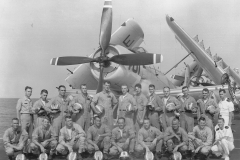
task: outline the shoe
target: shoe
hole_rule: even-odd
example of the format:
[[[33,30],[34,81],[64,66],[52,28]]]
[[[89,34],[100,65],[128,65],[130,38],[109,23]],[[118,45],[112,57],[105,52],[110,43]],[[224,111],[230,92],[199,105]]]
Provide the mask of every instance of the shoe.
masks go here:
[[[51,153],[48,157],[48,160],[53,160],[53,157]]]
[[[105,153],[103,153],[103,160],[108,160],[108,155]]]

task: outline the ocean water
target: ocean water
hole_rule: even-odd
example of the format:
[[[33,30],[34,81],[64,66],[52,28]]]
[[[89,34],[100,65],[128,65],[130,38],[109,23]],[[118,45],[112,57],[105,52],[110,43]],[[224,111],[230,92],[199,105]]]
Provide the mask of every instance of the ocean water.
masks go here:
[[[3,135],[5,130],[11,126],[11,122],[12,118],[16,117],[17,116],[16,113],[16,107],[18,99],[19,98],[0,98],[0,137],[1,139]],[[34,102],[38,99],[32,99],[33,103]]]

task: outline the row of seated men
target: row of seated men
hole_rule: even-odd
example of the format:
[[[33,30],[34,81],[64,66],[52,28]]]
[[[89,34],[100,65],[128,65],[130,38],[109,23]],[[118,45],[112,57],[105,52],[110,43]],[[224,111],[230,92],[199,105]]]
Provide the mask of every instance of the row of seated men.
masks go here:
[[[225,96],[225,90],[220,90],[219,93],[221,100],[218,105],[211,97],[208,89],[203,89],[201,98],[196,102],[196,100],[188,94],[188,87],[183,87],[182,89],[183,95],[178,97],[178,99],[171,95],[169,87],[163,87],[164,96],[161,98],[155,94],[155,87],[153,84],[149,85],[149,96],[147,97],[142,93],[140,84],[135,84],[135,93],[137,94],[131,95],[128,91],[128,85],[121,85],[122,93],[118,101],[110,89],[110,84],[112,83],[106,81],[104,84],[103,91],[97,94],[92,99],[88,94],[86,85],[81,85],[81,91],[77,96],[72,99],[68,94],[67,96],[65,86],[59,86],[59,95],[53,98],[49,101],[47,101],[47,97],[48,93],[47,90],[41,90],[41,97],[33,106],[30,98],[32,91],[32,87],[25,87],[25,97],[18,100],[17,108],[17,117],[19,118],[21,127],[27,130],[30,140],[32,135],[33,123],[36,129],[42,123],[42,119],[46,116],[46,112],[50,114],[52,127],[56,130],[56,133],[60,133],[60,129],[65,126],[65,115],[70,111],[75,122],[81,126],[86,133],[90,126],[90,121],[91,113],[94,113],[98,115],[103,123],[107,125],[110,129],[114,129],[113,112],[117,106],[117,117],[124,117],[126,125],[135,128],[137,134],[141,127],[142,129],[144,117],[148,117],[152,126],[164,132],[168,127],[172,125],[172,120],[177,116],[179,116],[181,127],[188,133],[193,132],[194,124],[194,117],[196,113],[200,116],[204,116],[206,120],[206,125],[214,131],[213,122],[213,115],[219,112],[221,117],[225,119],[225,125],[231,125],[231,113],[233,110],[233,104]],[[36,118],[32,119],[32,112],[35,117]]]
[[[218,122],[215,128],[216,133],[214,141],[212,131],[206,124],[206,120],[204,117],[200,117],[198,121],[198,125],[194,127],[193,132],[189,134],[182,128],[180,126],[179,118],[174,118],[172,122],[172,126],[166,128],[165,132],[162,132],[158,129],[150,125],[150,120],[145,117],[142,128],[137,132],[131,127],[126,125],[125,118],[121,117],[118,118],[117,127],[111,131],[107,125],[102,124],[100,116],[94,116],[94,123],[88,130],[86,134],[81,126],[73,122],[71,115],[66,115],[65,120],[65,126],[60,130],[59,137],[58,136],[55,129],[51,125],[48,117],[43,117],[43,123],[38,127],[34,129],[31,141],[28,140],[28,133],[19,126],[19,121],[16,117],[12,121],[12,127],[5,131],[3,138],[5,149],[9,159],[13,159],[14,151],[21,151],[24,153],[30,153],[38,155],[41,153],[49,153],[48,159],[53,159],[53,156],[57,154],[66,155],[72,152],[76,152],[78,160],[82,159],[81,153],[86,152],[87,151],[91,157],[96,151],[103,150],[103,159],[110,159],[120,155],[123,151],[127,151],[129,155],[141,158],[150,151],[155,154],[155,159],[160,160],[163,150],[161,149],[165,146],[169,154],[179,152],[183,155],[188,151],[192,152],[192,158],[194,158],[195,154],[200,153],[200,159],[206,159],[210,151],[211,151],[218,156],[222,155],[225,159],[229,159],[229,152],[234,148],[232,131],[230,127],[224,125],[224,119],[219,117]]]

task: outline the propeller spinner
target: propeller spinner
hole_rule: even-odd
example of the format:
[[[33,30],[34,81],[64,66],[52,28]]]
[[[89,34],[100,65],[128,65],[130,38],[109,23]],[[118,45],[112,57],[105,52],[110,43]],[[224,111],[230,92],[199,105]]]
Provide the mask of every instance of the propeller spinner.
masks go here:
[[[112,0],[105,0],[103,8],[101,22],[100,29],[99,42],[101,50],[101,53],[99,57],[95,58],[83,57],[77,56],[73,56],[59,57],[51,59],[50,64],[53,65],[72,65],[88,63],[95,62],[99,63],[100,70],[98,85],[97,89],[97,93],[101,91],[102,91],[103,81],[103,72],[104,68],[108,63],[113,62],[122,65],[148,65],[157,63],[161,63],[163,60],[163,56],[160,54],[154,54],[142,52],[137,54],[135,54],[129,53],[131,54],[115,55],[110,58],[106,56],[106,52],[109,45],[111,39],[112,23]]]

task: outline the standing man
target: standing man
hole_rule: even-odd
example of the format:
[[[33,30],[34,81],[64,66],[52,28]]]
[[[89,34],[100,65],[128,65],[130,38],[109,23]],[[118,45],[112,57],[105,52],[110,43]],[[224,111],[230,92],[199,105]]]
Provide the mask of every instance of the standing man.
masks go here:
[[[215,141],[212,148],[211,149],[213,153],[217,156],[218,156],[222,155],[225,160],[229,160],[229,156],[230,152],[231,151],[235,148],[233,143],[234,141],[232,132],[231,127],[224,125],[224,120],[223,118],[219,118],[218,120],[218,124],[215,128],[216,133],[215,140]]]
[[[207,126],[206,125],[206,120],[204,117],[200,117],[198,121],[198,125],[193,128],[193,133],[188,135],[190,143],[189,146],[193,153],[195,152],[194,156],[196,153],[200,153],[200,157],[203,159],[206,159],[211,149],[213,138],[213,134],[211,129]]]
[[[32,111],[33,103],[31,99],[30,98],[32,94],[32,88],[28,86],[26,86],[25,89],[25,96],[22,98],[18,100],[16,108],[17,112],[17,117],[20,121],[20,125],[22,126],[22,129],[25,129],[29,135],[30,139],[32,134],[33,128],[33,120]]]
[[[112,130],[112,139],[111,137],[112,143],[112,147],[110,148],[109,155],[115,156],[120,155],[121,152],[124,151],[128,151],[129,154],[133,154],[134,153],[135,137],[135,133],[133,127],[129,126],[126,126],[125,122],[125,118],[121,117],[119,118],[118,119],[118,127],[117,127]]]
[[[150,126],[150,120],[146,118],[145,117],[143,127],[139,130],[138,135],[138,143],[136,143],[135,152],[136,150],[136,155],[142,156],[146,153],[144,151],[148,152],[150,151],[155,152],[156,150],[155,156],[157,159],[158,160],[161,158],[161,154],[163,141],[164,136],[162,132],[158,129],[152,126]]]
[[[159,115],[160,117],[162,113],[163,115],[163,104],[162,100],[159,96],[155,94],[155,85],[151,84],[149,86],[149,90],[150,94],[148,98],[148,103],[147,107],[148,111],[148,116],[150,120],[151,125],[155,127],[160,130],[160,128]],[[164,130],[165,128],[166,130],[166,126],[165,121],[162,121],[161,124]]]
[[[64,126],[64,117],[66,113],[64,112],[66,111],[71,100],[70,99],[66,94],[66,87],[64,85],[60,85],[58,88],[59,94],[58,96],[51,99],[46,105],[46,107],[50,109],[51,116],[51,120],[52,126],[56,129],[56,133],[59,134],[60,129]]]
[[[117,117],[124,117],[126,122],[126,125],[129,126],[134,127],[134,120],[133,122],[134,116],[134,112],[137,108],[136,106],[136,102],[134,98],[131,94],[128,93],[128,86],[124,84],[121,88],[122,88],[122,93],[124,94],[120,96],[119,99],[118,108]],[[129,111],[127,107],[129,106],[130,104],[132,108]]]
[[[86,84],[81,84],[80,89],[81,87],[81,92],[73,98],[73,99],[70,103],[69,108],[73,114],[73,121],[80,125],[84,130],[86,132],[90,125],[90,117],[91,119],[90,112],[91,110],[90,105],[92,98],[88,95],[87,91],[87,87]],[[75,103],[79,103],[83,108],[80,110],[74,110],[74,107]]]
[[[224,122],[225,126],[231,126],[232,122],[233,113],[234,109],[234,105],[232,101],[228,98],[226,96],[226,91],[224,89],[220,89],[219,92],[220,99],[221,99],[219,103],[219,108],[220,110],[219,117],[224,119],[225,123]]]
[[[59,139],[59,143],[56,150],[63,155],[65,155],[69,152],[77,152],[77,157],[79,160],[82,159],[81,153],[85,151],[85,139],[86,135],[81,126],[76,123],[75,124],[72,120],[72,118],[70,115],[66,115],[65,118],[65,125],[60,131]]]
[[[32,110],[34,114],[34,128],[36,128],[42,124],[44,118],[43,117],[47,116],[47,112],[51,112],[50,111],[49,109],[45,107],[48,102],[47,98],[48,94],[48,91],[44,89],[41,91],[41,95],[40,99],[35,102],[33,106]]]
[[[172,125],[172,121],[176,116],[175,112],[180,109],[181,105],[181,103],[174,97],[170,95],[170,88],[168,87],[164,87],[163,89],[164,95],[163,99],[162,99],[164,104],[164,108],[163,108],[165,116],[167,128],[168,127]]]
[[[104,87],[102,92],[97,93],[92,100],[91,106],[93,111],[96,113],[98,112],[95,110],[95,106],[98,105],[102,105],[100,106],[104,107],[104,113],[103,113],[100,115],[102,122],[108,126],[111,130],[113,126],[113,112],[117,104],[117,100],[115,96],[110,90],[110,84],[112,84],[108,81],[105,81],[104,83]]]
[[[183,155],[185,154],[188,148],[187,146],[188,144],[188,136],[186,132],[183,128],[180,127],[180,123],[178,119],[176,118],[175,117],[172,121],[172,125],[166,129],[164,136],[164,140],[167,145],[167,149],[169,153],[173,153],[178,151]]]
[[[179,101],[182,103],[180,119],[180,124],[181,128],[182,128],[188,132],[186,133],[193,132],[194,122],[194,114],[192,113],[197,113],[197,105],[196,101],[193,97],[189,95],[189,88],[186,86],[185,85],[182,89],[183,96],[181,96],[179,97]]]
[[[141,92],[141,88],[142,88],[141,84],[136,84],[135,87],[135,91],[136,93],[134,97],[135,98],[137,107],[136,116],[135,128],[137,132],[138,132],[140,128],[141,128],[143,124],[143,120],[145,116],[146,112],[146,107],[148,100],[145,95]]]
[[[23,149],[26,143],[28,138],[28,134],[25,129],[22,129],[19,125],[19,119],[17,118],[13,118],[12,121],[12,126],[5,131],[3,136],[3,140],[5,151],[9,159],[10,160],[14,160],[14,152],[21,151],[23,151]]]
[[[104,124],[101,123],[101,119],[98,115],[94,116],[94,125],[93,125],[88,129],[87,134],[87,149],[91,156],[92,156],[93,153],[100,150],[101,149],[103,149],[103,159],[107,159],[108,151],[111,145],[110,139],[111,135],[111,132],[108,126]]]
[[[205,87],[202,91],[202,98],[197,101],[198,104],[200,108],[200,115],[205,117],[206,121],[206,125],[212,129],[212,132],[214,132],[213,125],[213,120],[214,114],[218,112],[218,106],[213,97],[210,97],[209,90],[206,88]]]
[[[41,125],[34,129],[32,137],[32,141],[30,144],[30,152],[34,154],[38,155],[41,153],[49,153],[49,155],[48,159],[50,159],[51,160],[57,146],[57,139],[58,137],[56,133],[54,128],[50,125],[50,120],[49,118],[45,116],[46,117],[42,117],[43,121]]]

